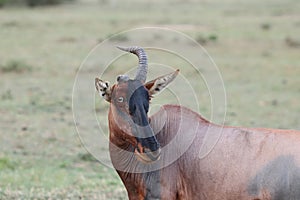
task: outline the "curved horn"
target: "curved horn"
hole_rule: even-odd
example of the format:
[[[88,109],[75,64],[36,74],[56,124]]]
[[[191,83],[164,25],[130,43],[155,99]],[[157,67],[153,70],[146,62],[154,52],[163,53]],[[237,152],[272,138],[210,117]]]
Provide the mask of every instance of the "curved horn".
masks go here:
[[[136,55],[138,55],[137,56],[139,60],[139,65],[135,78],[135,80],[139,80],[144,83],[146,81],[148,65],[147,62],[147,56],[143,48],[135,46],[133,47],[121,47],[117,46],[117,48],[119,48],[121,50],[132,53]]]

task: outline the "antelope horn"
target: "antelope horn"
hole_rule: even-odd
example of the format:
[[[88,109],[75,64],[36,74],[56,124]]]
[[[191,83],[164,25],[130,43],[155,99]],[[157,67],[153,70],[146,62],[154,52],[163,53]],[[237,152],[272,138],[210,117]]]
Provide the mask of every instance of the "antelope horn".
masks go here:
[[[139,61],[139,65],[135,78],[135,80],[139,80],[144,83],[146,81],[148,65],[147,62],[147,56],[143,48],[135,46],[131,47],[121,47],[117,46],[118,49],[135,54],[138,57]]]

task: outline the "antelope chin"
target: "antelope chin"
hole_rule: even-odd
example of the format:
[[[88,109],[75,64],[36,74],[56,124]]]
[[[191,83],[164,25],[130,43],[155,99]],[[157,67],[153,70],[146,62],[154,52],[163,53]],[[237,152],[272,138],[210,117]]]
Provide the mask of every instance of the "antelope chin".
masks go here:
[[[137,159],[141,162],[146,163],[144,164],[149,164],[154,162],[160,159],[161,154],[161,150],[160,147],[157,151],[153,152],[146,148],[144,149],[144,153],[140,153],[137,148],[136,148],[134,152]]]

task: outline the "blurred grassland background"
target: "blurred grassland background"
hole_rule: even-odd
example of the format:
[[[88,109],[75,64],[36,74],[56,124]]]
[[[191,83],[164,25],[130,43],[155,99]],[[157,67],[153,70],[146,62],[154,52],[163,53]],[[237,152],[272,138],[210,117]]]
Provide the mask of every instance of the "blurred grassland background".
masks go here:
[[[128,29],[145,26],[158,26],[170,28],[187,34],[205,47],[219,68],[225,83],[227,98],[227,115],[225,123],[236,126],[266,127],[279,128],[300,129],[300,77],[300,1],[296,0],[254,0],[250,1],[228,0],[221,1],[211,0],[169,0],[163,1],[125,0],[121,1],[111,0],[88,0],[66,1],[62,4],[56,4],[48,6],[26,6],[24,2],[15,7],[7,0],[0,10],[0,176],[0,199],[126,199],[126,192],[114,170],[101,165],[83,149],[76,135],[72,113],[72,89],[76,73],[80,64],[93,47],[113,34]],[[208,116],[207,101],[200,102],[201,115]],[[120,37],[116,40],[130,42],[131,38]],[[105,117],[106,113],[100,111],[100,115]],[[121,71],[117,68],[115,76]],[[164,101],[158,97],[157,101]]]

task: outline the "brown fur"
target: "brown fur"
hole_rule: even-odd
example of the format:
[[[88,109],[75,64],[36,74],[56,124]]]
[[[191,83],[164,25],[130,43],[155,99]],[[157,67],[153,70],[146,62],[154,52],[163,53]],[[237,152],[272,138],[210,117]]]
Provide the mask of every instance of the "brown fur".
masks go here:
[[[195,112],[181,106],[165,105],[155,114],[151,118],[151,126],[156,134],[158,130],[157,138],[163,148],[173,140],[178,147],[171,149],[171,152],[163,152],[160,162],[167,161],[169,156],[179,154],[179,158],[169,165],[155,172],[147,174],[155,177],[155,173],[159,173],[157,186],[160,192],[159,198],[167,200],[183,199],[192,200],[222,200],[226,199],[231,200],[235,199],[248,200],[267,200],[272,199],[272,193],[266,188],[262,188],[256,195],[249,192],[249,185],[255,176],[270,162],[280,156],[291,155],[295,160],[298,167],[300,163],[300,150],[299,146],[300,138],[300,131],[252,128],[224,127],[210,123]],[[118,172],[128,192],[129,199],[134,200],[151,199],[147,195],[149,192],[146,187],[156,182],[147,178],[146,173],[131,173],[119,171]],[[208,126],[212,126],[210,134],[215,134],[222,128],[222,134],[219,141],[210,153],[203,159],[199,159],[199,151],[206,133]],[[114,164],[117,165],[121,160],[117,152],[111,147],[110,152]],[[140,164],[135,158],[123,157],[122,160],[131,160],[127,163],[132,168],[136,167]],[[121,144],[118,137],[110,137],[111,142],[116,145]],[[180,145],[188,143],[192,141],[190,146],[186,149],[180,149]],[[181,121],[184,129],[178,127]],[[122,148],[129,148],[122,146]]]

